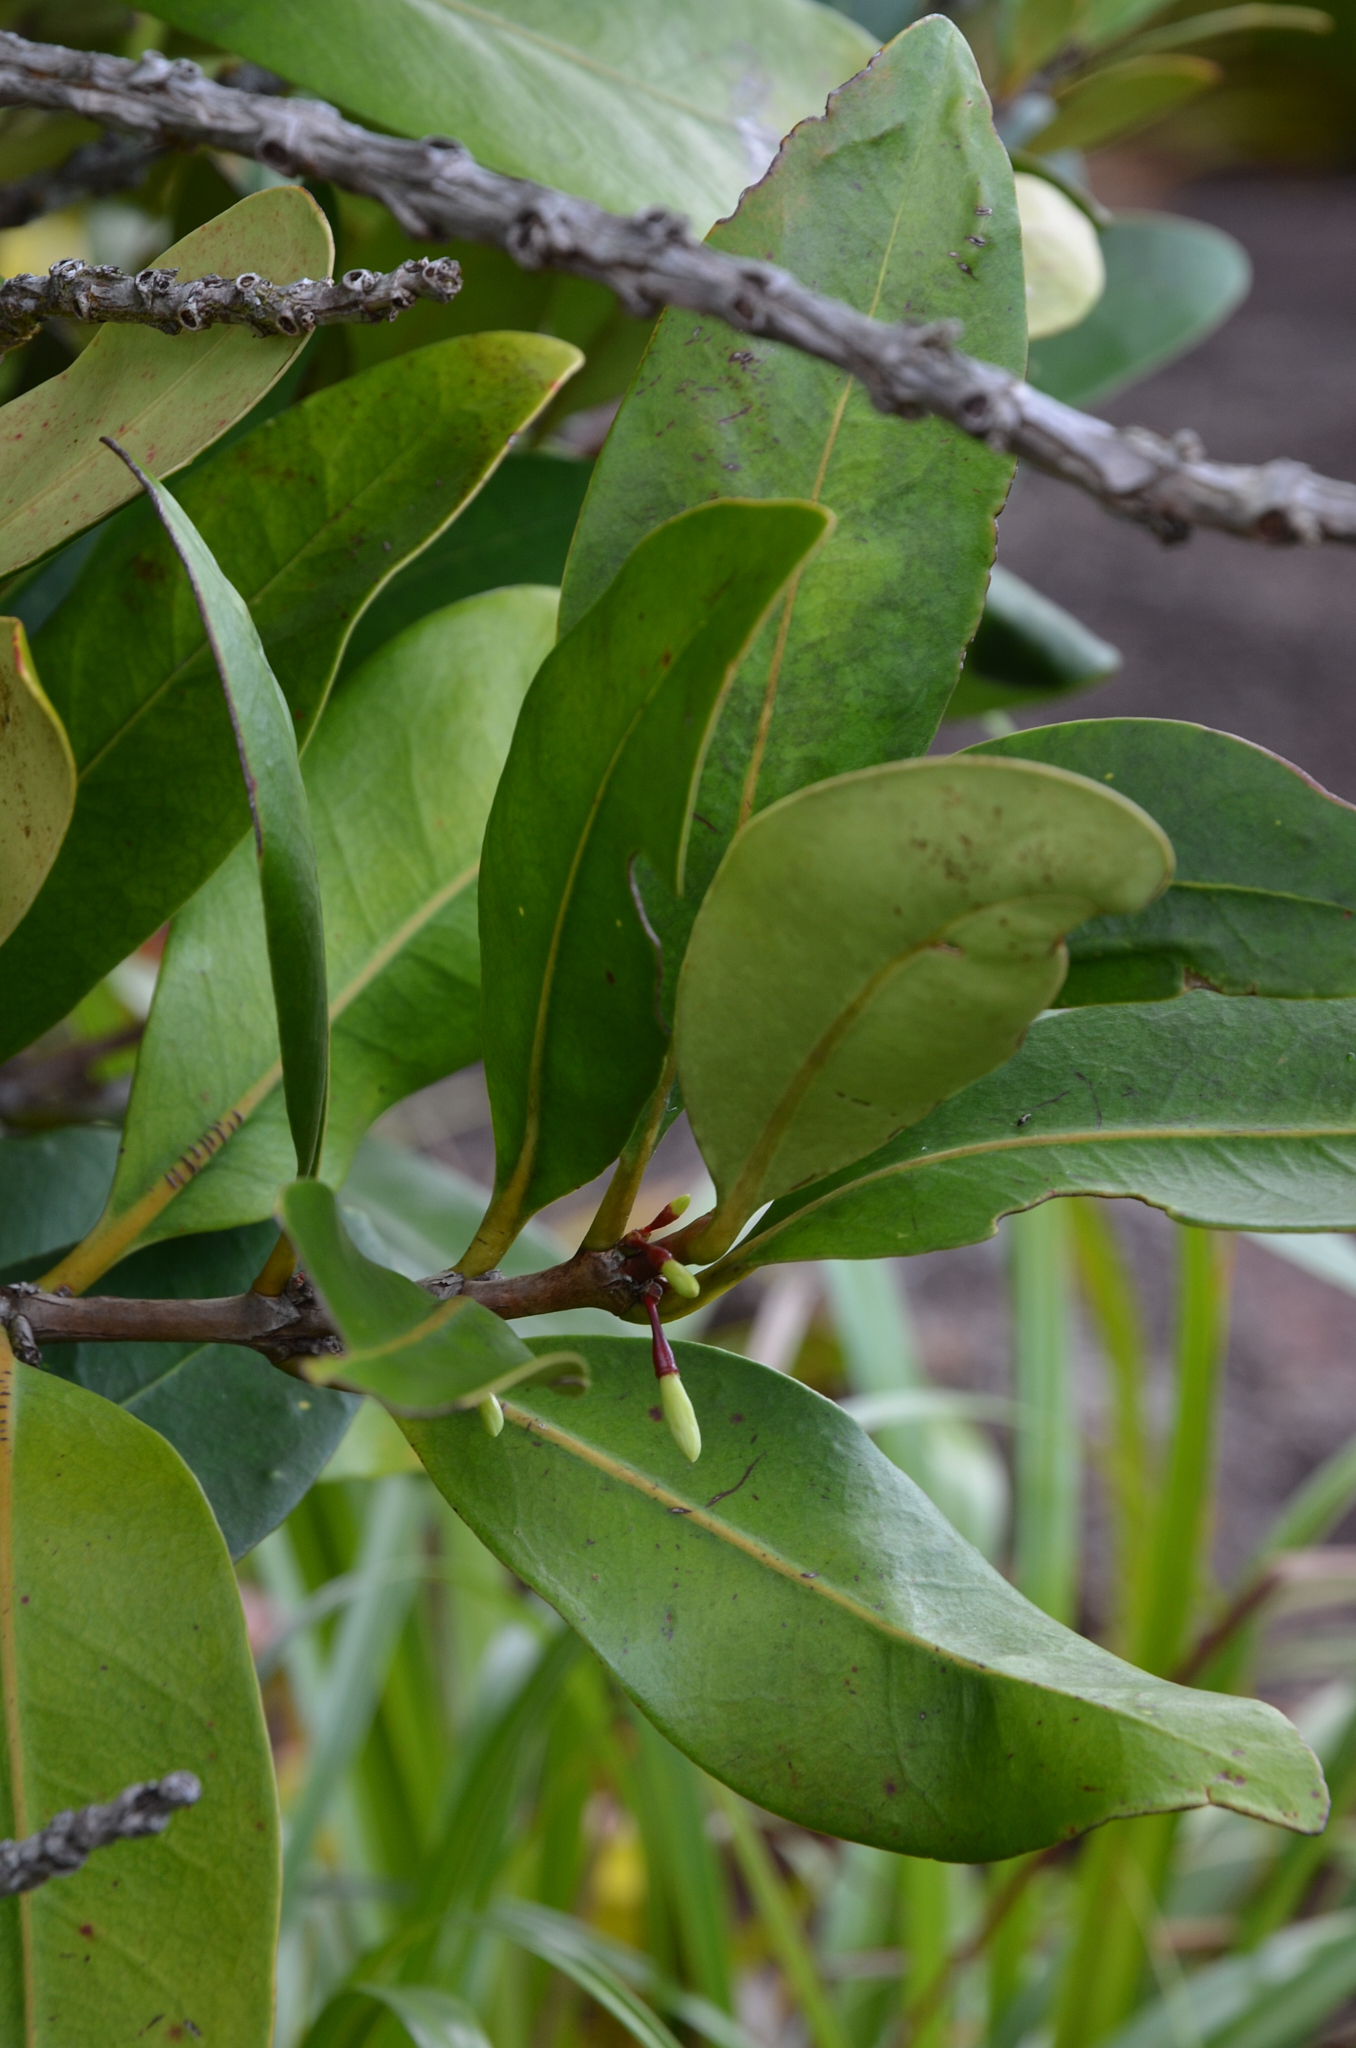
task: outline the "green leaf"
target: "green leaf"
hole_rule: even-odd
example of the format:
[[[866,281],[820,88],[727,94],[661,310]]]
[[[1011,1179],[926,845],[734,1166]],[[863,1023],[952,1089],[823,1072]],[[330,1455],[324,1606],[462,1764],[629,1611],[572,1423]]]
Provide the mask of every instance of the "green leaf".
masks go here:
[[[1121,657],[1116,649],[1092,633],[1075,618],[1001,566],[993,566],[984,611],[959,680],[945,711],[948,719],[972,718],[992,709],[1025,706],[1094,686],[1118,671]]]
[[[199,533],[172,495],[118,449],[147,492],[189,577],[225,693],[251,813],[287,1113],[300,1176],[316,1172],[323,1142],[329,1084],[329,1036],[324,931],[314,842],[291,713],[269,663],[246,603],[224,574]]]
[[[1120,215],[1101,233],[1108,285],[1100,301],[1075,329],[1033,343],[1027,375],[1034,386],[1071,405],[1086,406],[1151,373],[1202,341],[1239,305],[1250,287],[1251,264],[1240,244],[1217,228],[1174,216],[1144,213]]]
[[[1017,1056],[865,1160],[776,1204],[734,1253],[703,1279],[718,1290],[760,1263],[820,1257],[888,1257],[977,1242],[993,1235],[998,1217],[1059,1194],[1134,1196],[1186,1222],[1241,1229],[1326,1230],[1356,1227],[1356,1001],[1304,1004],[1260,998],[1245,1002],[1196,991],[1165,1004],[1071,1010],[1037,1023]]]
[[[167,539],[147,506],[129,509],[102,538],[73,598],[35,640],[38,659],[71,737],[80,777],[75,819],[48,883],[0,956],[8,999],[0,1023],[0,1059],[62,1019],[91,985],[168,919],[216,869],[250,827],[228,716],[200,621]],[[183,481],[178,499],[251,612],[304,744],[316,724],[354,620],[388,578],[447,526],[577,362],[577,352],[550,337],[499,334],[450,341],[321,391],[222,451]]]
[[[1037,760],[1088,776],[1149,807],[1172,841],[1177,863],[1172,885],[1157,902],[1129,917],[1099,917],[1070,936],[1071,972],[1061,1002],[1101,1001],[1102,969],[1118,973],[1167,962],[1179,988],[1186,973],[1224,993],[1296,997],[1356,996],[1356,811],[1276,755],[1239,738],[1181,721],[1101,718],[1030,730],[967,750],[974,755]],[[1128,978],[1111,992],[1110,1000],[1137,1000]],[[1145,999],[1173,991],[1150,988]]]
[[[1316,1833],[1326,1810],[1318,1767],[1289,1724],[1267,1706],[1180,1689],[1136,1672],[1036,1611],[953,1532],[921,1494],[840,1411],[802,1385],[728,1353],[679,1343],[677,1359],[702,1419],[706,1447],[698,1467],[687,1466],[660,1418],[644,1342],[583,1338],[594,1389],[578,1401],[534,1385],[504,1403],[508,1426],[492,1443],[472,1416],[403,1425],[436,1483],[489,1547],[566,1616],[672,1742],[746,1796],[812,1830],[944,1860],[989,1861],[1064,1838],[1114,1815],[1217,1803]]]
[[[284,1518],[323,1470],[352,1421],[358,1404],[353,1397],[304,1384],[251,1351],[235,1346],[128,1342],[51,1346],[44,1357],[49,1370],[115,1403],[169,1441],[202,1486],[233,1558],[244,1555]],[[258,1274],[277,1235],[271,1223],[176,1241],[133,1254],[101,1279],[99,1292],[116,1297],[169,1299],[222,1297],[245,1292]]]
[[[694,216],[699,232],[732,207],[742,187],[762,174],[780,136],[867,61],[873,41],[844,18],[805,0],[639,0],[583,10],[569,0],[499,0],[477,7],[460,0],[388,0],[377,10],[362,0],[304,0],[282,9],[269,0],[160,0],[159,13],[176,25],[248,57],[397,133],[453,135],[494,169],[553,185],[623,213],[657,203]]]
[[[76,769],[67,735],[36,674],[22,622],[12,618],[0,620],[0,806],[0,941],[6,938],[26,913],[57,856],[75,807]]]
[[[201,1804],[174,1817],[165,1835],[98,1851],[82,1871],[0,1904],[0,2039],[37,2048],[134,2040],[157,2011],[183,2030],[239,2048],[267,2048],[273,2021],[273,1953],[278,1911],[278,1821],[271,1759],[236,1586],[224,1546],[197,1484],[165,1441],[111,1405],[51,1376],[7,1361],[0,1368],[4,1434],[0,1447],[0,1638],[0,1837],[22,1837],[65,1809],[110,1798],[127,1785],[186,1768],[203,1782]]]
[[[361,1133],[391,1102],[475,1060],[479,1049],[479,975],[475,926],[475,882],[481,835],[524,691],[552,640],[555,592],[522,590],[489,593],[426,618],[378,653],[337,697],[304,760],[327,931],[332,1046],[331,1105],[322,1170],[331,1182],[342,1181]],[[62,1274],[81,1289],[133,1243],[255,1220],[270,1214],[276,1189],[295,1172],[279,1086],[278,1045],[252,851],[245,842],[180,915],[172,930],[140,1053],[117,1178],[99,1226]]]
[[[69,1126],[32,1136],[0,1139],[0,1274],[25,1278],[32,1262],[77,1243],[96,1222],[105,1200],[119,1150],[118,1132],[96,1126]]]
[[[1145,55],[1132,57],[1080,77],[1058,94],[1055,119],[1029,140],[1028,147],[1046,154],[1068,149],[1085,150],[1124,140],[1152,125],[1220,80],[1220,67],[1208,59],[1184,55]]]
[[[344,655],[341,674],[345,676],[411,623],[451,603],[486,590],[527,584],[558,589],[592,469],[590,463],[531,453],[512,456],[499,466],[454,524],[383,588],[357,623]]]
[[[440,1300],[401,1275],[366,1258],[353,1243],[341,1221],[332,1191],[318,1182],[302,1180],[281,1192],[278,1217],[345,1342],[342,1357],[306,1360],[304,1370],[317,1385],[336,1379],[348,1388],[374,1395],[399,1412],[445,1412],[454,1406],[476,1408],[486,1396],[539,1370],[537,1361],[506,1323],[471,1299],[455,1294]]]
[[[568,1977],[611,2016],[641,2048],[678,2048],[676,2037],[567,1916],[532,1905],[509,1901],[499,1905],[484,1919],[486,1926]]]
[[[70,367],[0,410],[0,574],[36,559],[136,495],[133,478],[109,461],[100,436],[113,435],[139,461],[165,476],[184,466],[252,408],[280,377],[308,337],[258,337],[246,329],[218,326],[196,335],[164,336],[148,326],[102,327]],[[177,268],[184,279],[213,274],[233,276],[250,269],[279,282],[328,275],[334,252],[328,226],[315,201],[298,186],[283,186],[250,196],[163,253],[157,267]]]
[[[971,777],[978,760],[961,758],[891,764],[804,790],[754,819],[732,846],[695,921],[679,984],[675,1038],[679,1079],[693,1130],[719,1193],[713,1218],[687,1241],[696,1258],[725,1252],[756,1207],[861,1157],[1014,1052],[1026,1027],[1057,994],[1068,963],[1061,940],[1090,910],[1141,907],[1165,886],[1172,873],[1172,848],[1140,808],[1082,777],[1003,762],[1010,775]]]
[[[480,904],[486,1073],[494,1119],[497,1175],[493,1202],[470,1254],[475,1271],[494,1265],[528,1215],[587,1181],[616,1158],[660,1075],[668,1038],[656,1014],[656,957],[633,898],[633,864],[642,855],[673,894],[682,895],[700,764],[739,660],[782,587],[832,523],[832,515],[806,503],[735,501],[682,514],[640,542],[609,589],[548,657],[528,694],[486,830]]]
[[[676,309],[666,313],[596,467],[562,591],[562,626],[574,624],[640,538],[664,518],[716,496],[798,496],[831,505],[840,523],[744,664],[703,775],[692,855],[693,879],[704,887],[740,818],[811,781],[927,749],[978,620],[1011,465],[937,420],[902,425],[877,413],[854,380],[796,351],[752,340]],[[994,135],[986,96],[967,45],[953,25],[936,15],[908,30],[835,97],[825,118],[800,125],[769,174],[707,240],[724,253],[781,263],[808,284],[886,320],[962,319],[968,349],[1020,372],[1026,359],[1024,278],[1010,163]]]

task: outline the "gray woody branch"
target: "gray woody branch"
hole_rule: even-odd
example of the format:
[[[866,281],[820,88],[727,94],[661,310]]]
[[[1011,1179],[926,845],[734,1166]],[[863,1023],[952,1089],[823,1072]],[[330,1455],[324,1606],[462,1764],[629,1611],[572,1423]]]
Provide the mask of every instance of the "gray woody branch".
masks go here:
[[[51,1879],[78,1871],[92,1852],[117,1842],[163,1833],[174,1811],[197,1803],[202,1787],[194,1774],[180,1770],[155,1781],[130,1786],[110,1802],[59,1813],[44,1829],[20,1841],[0,1841],[0,1897],[30,1891]]]
[[[151,268],[130,277],[112,266],[93,266],[75,258],[56,263],[45,278],[23,273],[0,284],[0,353],[32,339],[46,318],[62,316],[88,323],[130,323],[148,325],[170,334],[228,324],[248,326],[258,335],[298,336],[335,322],[385,322],[424,298],[448,303],[461,288],[460,266],[448,258],[408,260],[387,275],[354,269],[338,280],[306,280],[276,285],[249,271],[229,280],[214,275],[179,283],[176,270]]]
[[[1014,375],[960,353],[952,325],[887,325],[813,292],[773,264],[724,256],[694,240],[684,220],[658,208],[624,218],[552,189],[487,170],[456,142],[407,140],[370,133],[315,100],[270,98],[216,85],[191,63],[151,52],[136,61],[38,44],[0,33],[0,102],[74,111],[150,146],[213,147],[259,161],[289,177],[323,179],[382,201],[410,235],[435,241],[462,238],[499,247],[524,269],[557,271],[605,284],[639,317],[675,305],[822,359],[858,378],[879,410],[909,419],[931,415],[1092,495],[1111,511],[1147,526],[1165,540],[1181,540],[1197,525],[1269,542],[1356,541],[1356,486],[1324,479],[1294,460],[1243,467],[1207,461],[1194,435],[1164,438],[1142,429],[1119,430],[1040,394]]]

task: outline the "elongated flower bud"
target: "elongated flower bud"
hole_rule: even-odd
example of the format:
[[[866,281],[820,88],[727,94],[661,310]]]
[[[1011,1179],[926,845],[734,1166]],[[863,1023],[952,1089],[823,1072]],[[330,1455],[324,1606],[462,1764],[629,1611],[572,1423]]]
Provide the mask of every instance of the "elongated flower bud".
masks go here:
[[[496,1395],[491,1393],[483,1397],[476,1408],[486,1433],[492,1438],[497,1438],[504,1428],[505,1420],[503,1409]]]
[[[700,1293],[699,1283],[689,1269],[670,1257],[660,1269],[660,1276],[672,1289],[674,1293],[685,1299],[696,1299]]]
[[[695,1462],[701,1453],[701,1435],[694,1408],[681,1380],[675,1358],[659,1319],[657,1300],[648,1296],[645,1303],[652,1332],[652,1352],[655,1374],[659,1384],[662,1408],[666,1422],[677,1446],[689,1462]]]
[[[693,1405],[678,1373],[674,1371],[663,1376],[659,1381],[661,1402],[666,1422],[674,1440],[687,1461],[695,1463],[701,1454],[702,1443],[700,1429]]]

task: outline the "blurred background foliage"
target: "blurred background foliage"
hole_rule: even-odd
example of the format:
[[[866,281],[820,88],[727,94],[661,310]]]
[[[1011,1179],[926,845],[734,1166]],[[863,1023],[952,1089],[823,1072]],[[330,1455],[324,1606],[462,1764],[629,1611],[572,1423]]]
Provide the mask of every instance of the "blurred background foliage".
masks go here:
[[[1003,1383],[931,1382],[910,1304],[911,1275],[887,1264],[788,1269],[730,1298],[705,1333],[844,1402],[885,1451],[1032,1600],[1152,1670],[1224,1689],[1259,1689],[1291,1711],[1325,1760],[1335,1804],[1327,1834],[1304,1841],[1218,1811],[1112,1824],[1087,1840],[999,1869],[952,1868],[815,1837],[753,1809],[709,1781],[640,1717],[579,1641],[454,1518],[376,1408],[366,1407],[321,1483],[240,1568],[287,1820],[278,2048],[448,2048],[667,2048],[704,2041],[726,2048],[1295,2048],[1356,2037],[1356,1553],[1328,1540],[1356,1501],[1356,1440],[1335,1443],[1284,1502],[1259,1505],[1245,1547],[1220,1570],[1216,1543],[1219,1387],[1230,1334],[1233,1246],[1218,1235],[1161,1226],[1151,1255],[1106,1204],[1055,1202],[1008,1223],[996,1251],[1006,1292]],[[1239,167],[1345,171],[1356,154],[1356,0],[1310,9],[1137,5],[1134,0],[956,0],[1019,168],[1073,197],[1107,250],[1108,295],[1082,326],[1037,346],[1032,373],[1067,396],[1095,399],[1202,338],[1246,289],[1246,263],[1220,238],[1190,243],[1176,325],[1124,341],[1162,298],[1172,235],[1109,219],[1092,194],[1125,177],[1126,150],[1160,187]],[[466,247],[467,290],[449,313],[425,306],[390,328],[327,330],[267,403],[274,409],[389,355],[468,328],[531,327],[577,342],[589,359],[558,413],[364,619],[350,665],[419,612],[502,582],[557,583],[594,452],[647,339],[601,289],[519,272],[497,253]],[[431,1157],[452,1133],[473,1161],[484,1096],[461,1075],[368,1140],[345,1194],[353,1229],[412,1274],[455,1258],[482,1205],[473,1183]],[[44,210],[0,233],[0,270],[38,269],[66,254],[134,266],[268,179],[254,164],[209,155],[159,157],[126,191]],[[0,1072],[0,1116],[9,1130],[117,1117],[156,965],[154,943],[93,994],[58,1034]],[[1010,577],[996,588],[954,712],[994,717],[1111,674],[1116,653]],[[187,54],[260,90],[277,81],[112,0],[0,5],[0,26],[80,47]],[[66,117],[0,112],[0,187],[43,178],[98,132]],[[377,206],[320,188],[343,267],[390,267],[415,250]],[[1356,1295],[1356,1251],[1347,1239],[1266,1240],[1259,1256],[1303,1265],[1312,1288]],[[59,325],[0,367],[4,398],[62,370],[86,337]],[[6,598],[39,624],[79,578],[84,539]],[[845,9],[883,40],[921,12],[902,0],[857,0]],[[656,1206],[701,1171],[677,1134],[644,1200]],[[560,1249],[544,1229],[531,1242],[542,1264]]]

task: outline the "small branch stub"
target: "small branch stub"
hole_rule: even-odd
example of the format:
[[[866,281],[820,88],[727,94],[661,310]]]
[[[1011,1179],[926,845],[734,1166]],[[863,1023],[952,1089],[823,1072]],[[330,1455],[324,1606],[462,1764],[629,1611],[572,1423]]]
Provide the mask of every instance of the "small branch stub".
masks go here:
[[[58,1813],[42,1830],[20,1841],[0,1841],[0,1897],[32,1890],[52,1879],[79,1871],[91,1853],[117,1842],[163,1833],[174,1813],[199,1801],[202,1787],[195,1774],[177,1770],[158,1780],[131,1785],[110,1802]]]
[[[144,324],[171,335],[227,324],[247,327],[259,336],[301,336],[328,324],[389,322],[423,298],[448,304],[461,289],[461,268],[450,258],[408,260],[387,274],[353,269],[337,280],[302,280],[278,286],[250,271],[229,280],[215,275],[180,282],[177,270],[149,268],[134,275],[71,258],[54,264],[45,278],[23,273],[0,284],[0,353],[33,339],[46,319],[59,316],[87,324]]]

